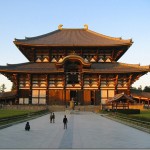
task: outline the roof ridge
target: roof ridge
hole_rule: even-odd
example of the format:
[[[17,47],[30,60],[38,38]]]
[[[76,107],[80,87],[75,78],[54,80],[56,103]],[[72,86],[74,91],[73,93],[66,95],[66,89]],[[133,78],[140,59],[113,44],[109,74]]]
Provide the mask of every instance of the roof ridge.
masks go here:
[[[62,28],[61,30],[87,30],[83,28]],[[60,29],[59,30],[60,30]]]

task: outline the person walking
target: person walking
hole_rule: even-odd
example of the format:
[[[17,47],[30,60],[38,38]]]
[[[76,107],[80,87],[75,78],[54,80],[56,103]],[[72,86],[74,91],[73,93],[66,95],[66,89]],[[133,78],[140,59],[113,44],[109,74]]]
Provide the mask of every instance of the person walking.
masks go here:
[[[25,126],[25,130],[28,131],[30,130],[30,125],[28,121]]]
[[[65,115],[63,119],[64,127],[64,129],[67,129],[67,125],[68,121],[66,115]]]
[[[53,112],[52,118],[54,124],[55,122],[55,114]]]

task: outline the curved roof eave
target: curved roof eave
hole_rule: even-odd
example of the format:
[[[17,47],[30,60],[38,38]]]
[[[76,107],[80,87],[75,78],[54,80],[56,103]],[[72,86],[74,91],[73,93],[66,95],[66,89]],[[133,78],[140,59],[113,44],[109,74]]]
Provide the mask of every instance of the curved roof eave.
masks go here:
[[[15,41],[14,42],[16,46],[22,46],[37,47],[73,47],[71,46],[78,47],[88,47],[86,46],[91,47],[108,47],[123,46],[130,46],[133,44],[131,43],[118,44],[114,44],[108,45],[105,44],[101,45],[103,44],[97,45],[77,45],[75,44],[71,45],[67,44],[69,45],[63,44],[65,45],[61,44],[63,45],[51,44],[52,45],[48,44],[29,44],[21,42]]]
[[[17,70],[8,70],[10,71],[6,70],[0,70],[0,73],[29,73],[34,74],[39,73],[37,74],[50,73],[56,73],[65,72],[62,70],[57,70],[49,71],[45,71],[41,72],[39,68],[39,71],[32,71],[22,70],[24,71],[20,70],[16,71]]]

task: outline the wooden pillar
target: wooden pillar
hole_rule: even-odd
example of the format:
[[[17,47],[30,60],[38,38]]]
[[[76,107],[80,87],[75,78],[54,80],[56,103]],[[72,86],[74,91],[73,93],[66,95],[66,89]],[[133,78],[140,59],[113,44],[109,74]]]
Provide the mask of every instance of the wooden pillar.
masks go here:
[[[14,86],[15,84],[16,90],[16,98],[15,103],[18,104],[19,104],[19,75],[18,74],[14,74],[12,75]]]
[[[17,99],[19,105],[19,99],[20,95],[19,88],[19,79],[20,77],[17,73],[16,77],[16,81],[17,93]]]
[[[101,103],[100,98],[101,100],[100,94],[100,90],[98,89],[99,90],[95,90],[95,105],[100,105]]]
[[[112,57],[111,61],[114,61],[114,49],[112,52],[111,59]]]
[[[127,94],[130,95],[131,93],[130,94],[130,89],[132,77],[132,75],[130,75],[128,81],[128,85]]]
[[[115,80],[115,94],[114,92],[115,96],[117,94],[117,90],[118,80],[118,75],[116,75]]]
[[[101,83],[101,75],[98,75],[98,88],[100,91]]]
[[[85,74],[81,73],[81,89],[82,95],[81,100],[81,104],[84,105],[84,98],[83,93],[84,95],[83,91],[84,81],[84,75]]]
[[[46,104],[49,105],[49,75],[47,73],[46,78]]]
[[[66,73],[64,73],[63,80],[64,93],[64,103],[67,108],[66,97]]]
[[[32,79],[34,77],[30,74],[28,74],[28,77],[30,81],[30,85],[29,98],[29,104],[32,104]]]

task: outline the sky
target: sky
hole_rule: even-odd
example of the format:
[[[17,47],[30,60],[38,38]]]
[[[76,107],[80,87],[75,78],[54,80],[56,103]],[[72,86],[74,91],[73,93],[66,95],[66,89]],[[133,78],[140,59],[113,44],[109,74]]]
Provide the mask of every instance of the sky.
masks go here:
[[[26,37],[32,37],[48,33],[58,29],[58,24],[63,24],[63,28],[83,28],[84,24],[88,24],[90,30],[109,36],[114,37],[121,37],[124,39],[128,39],[132,38],[134,43],[132,45],[124,55],[120,58],[118,62],[133,64],[139,64],[143,66],[150,65],[150,0],[25,0],[27,1],[19,0],[0,0],[0,65],[3,66],[9,64],[16,64],[25,62],[29,62],[22,53],[16,47],[13,42],[15,38],[19,39],[23,39]],[[132,86],[137,87],[142,86],[143,89],[146,86],[150,86],[150,72],[138,79]],[[12,84],[7,78],[0,74],[0,85],[5,83],[8,92],[11,88]]]

